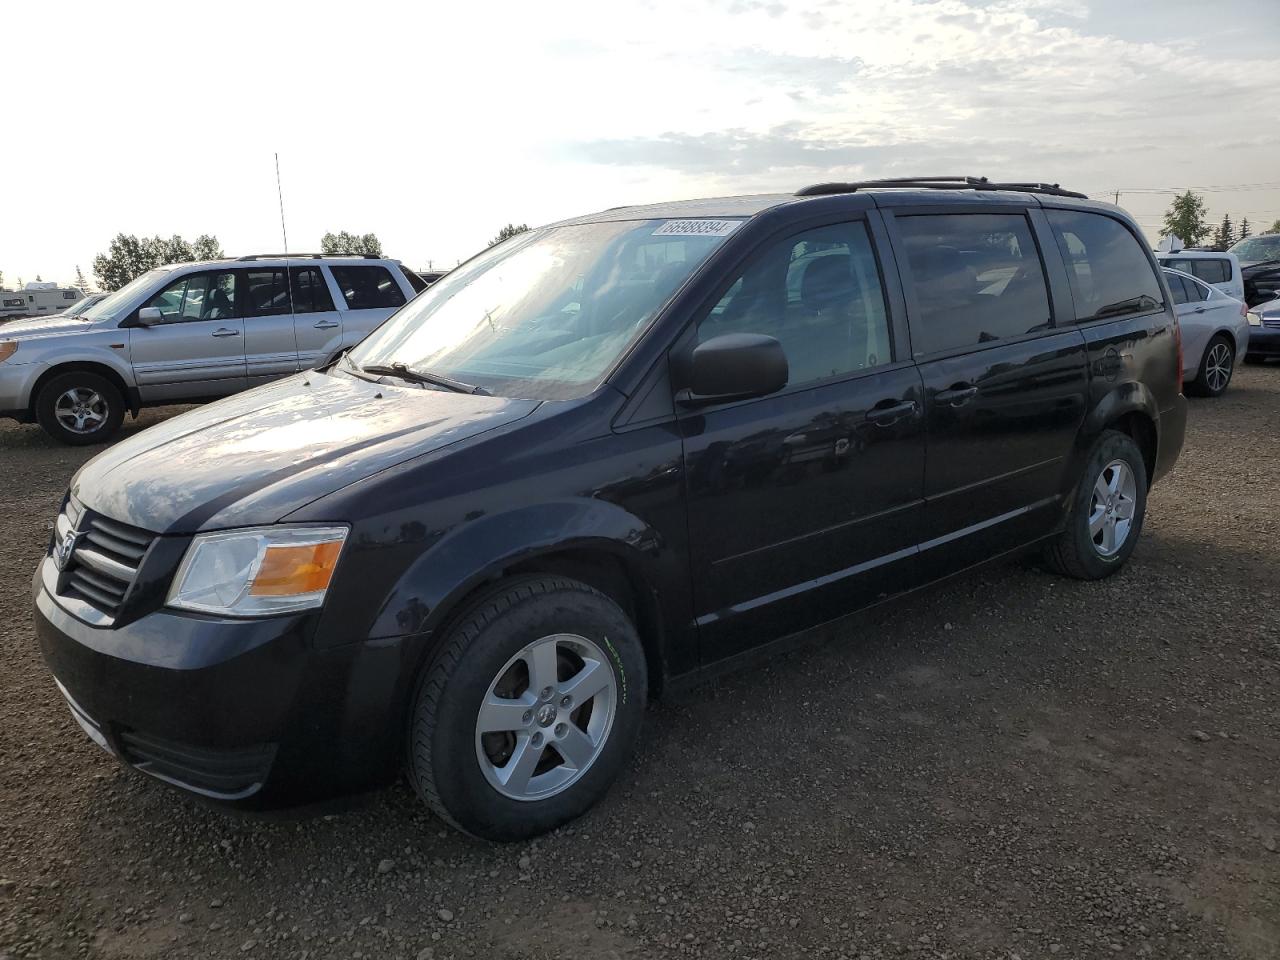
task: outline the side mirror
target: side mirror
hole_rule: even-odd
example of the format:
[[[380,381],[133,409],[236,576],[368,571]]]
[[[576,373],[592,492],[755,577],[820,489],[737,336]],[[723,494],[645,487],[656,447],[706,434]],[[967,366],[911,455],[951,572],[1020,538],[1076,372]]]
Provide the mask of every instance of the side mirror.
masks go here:
[[[144,328],[156,324],[162,323],[164,318],[160,309],[156,307],[144,307],[139,310],[136,317],[127,319],[120,325],[124,327],[140,327]]]
[[[694,406],[765,395],[778,391],[787,385],[789,374],[788,362],[779,340],[765,335],[738,333],[718,336],[698,345],[693,351],[690,359],[687,391],[682,391],[679,401],[683,406]]]

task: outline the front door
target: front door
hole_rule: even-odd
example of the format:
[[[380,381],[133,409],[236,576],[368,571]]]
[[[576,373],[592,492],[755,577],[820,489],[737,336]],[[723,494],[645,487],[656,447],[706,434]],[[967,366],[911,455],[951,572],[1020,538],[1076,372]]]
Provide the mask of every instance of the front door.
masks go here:
[[[244,325],[236,310],[237,289],[235,271],[203,271],[182,276],[143,305],[160,309],[163,320],[150,326],[129,329],[130,357],[142,402],[204,398],[231,394],[247,387],[245,360]]]
[[[912,585],[924,458],[920,380],[914,365],[897,350],[868,222],[860,220],[815,228],[767,244],[725,289],[718,303],[697,322],[696,343],[725,333],[752,332],[777,337],[789,358],[789,386],[775,395],[682,412],[694,602],[703,660],[709,662],[830,619]]]
[[[1043,261],[1026,211],[1012,206],[1006,212],[899,215],[891,223],[907,297],[913,349],[924,384],[928,449],[924,485],[924,535],[921,542],[921,569],[930,579],[985,559],[1051,532],[1061,513],[1064,479],[1083,418],[1089,385],[1084,336],[1072,324],[1055,328]]]
[[[297,346],[299,369],[307,369],[323,364],[335,355],[344,345],[344,330],[341,313],[335,309],[332,295],[325,277],[319,265],[290,266],[289,271],[293,289],[294,335]]]

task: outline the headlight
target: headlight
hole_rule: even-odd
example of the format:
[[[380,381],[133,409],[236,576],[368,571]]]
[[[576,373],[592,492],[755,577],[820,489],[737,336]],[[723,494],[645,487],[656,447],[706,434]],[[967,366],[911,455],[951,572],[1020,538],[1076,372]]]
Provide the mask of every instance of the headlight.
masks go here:
[[[1250,326],[1261,326],[1262,324],[1261,314],[1251,311],[1247,313],[1247,321]]]
[[[263,527],[197,535],[188,549],[167,598],[168,606],[195,611],[241,617],[257,617],[309,609],[321,606],[348,531],[346,527]]]
[[[4,362],[15,353],[19,345],[18,341],[10,340],[0,341],[0,362]]]

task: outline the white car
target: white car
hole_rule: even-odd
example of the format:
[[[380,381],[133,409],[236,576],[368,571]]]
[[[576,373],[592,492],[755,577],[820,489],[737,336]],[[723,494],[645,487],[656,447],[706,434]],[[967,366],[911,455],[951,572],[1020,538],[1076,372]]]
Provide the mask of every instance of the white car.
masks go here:
[[[1212,397],[1220,396],[1230,383],[1237,357],[1243,357],[1248,349],[1250,328],[1245,304],[1195,277],[1181,271],[1166,268],[1163,272],[1173,298],[1182,338],[1183,374],[1187,393]]]
[[[1158,252],[1157,258],[1162,267],[1174,269],[1190,275],[1212,286],[1239,301],[1245,301],[1245,288],[1240,260],[1232,253],[1184,249],[1173,252]]]

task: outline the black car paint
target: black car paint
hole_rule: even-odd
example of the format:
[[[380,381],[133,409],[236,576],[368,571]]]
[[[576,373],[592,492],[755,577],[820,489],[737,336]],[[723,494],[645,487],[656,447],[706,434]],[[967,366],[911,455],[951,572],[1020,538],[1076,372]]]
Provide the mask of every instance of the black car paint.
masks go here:
[[[1263,261],[1241,263],[1241,274],[1245,291],[1245,299],[1248,306],[1253,307],[1280,297],[1280,260]]]
[[[1092,209],[1132,222],[1107,205],[1014,195],[894,191],[787,200],[740,212],[751,217],[688,280],[600,387],[582,399],[538,403],[365,382],[334,368],[302,374],[192,412],[120,443],[84,467],[72,482],[73,495],[94,509],[159,534],[115,630],[92,628],[63,610],[36,577],[37,629],[51,669],[127,760],[130,729],[227,752],[261,744],[278,749],[264,785],[231,801],[247,808],[285,805],[374,787],[395,776],[418,672],[466,598],[503,573],[528,569],[568,571],[621,597],[645,637],[654,685],[685,681],[763,649],[763,645],[1031,544],[1058,529],[1089,445],[1104,427],[1138,417],[1154,442],[1153,474],[1167,472],[1181,447],[1185,410],[1177,387],[1172,304],[1145,316],[1076,325],[1064,266],[1039,208]],[[896,358],[856,376],[697,409],[675,404],[691,320],[718,298],[726,281],[761,244],[815,226],[862,217],[873,235],[886,291]],[[914,356],[892,220],[898,213],[994,209],[1028,210],[1050,283],[1054,331],[944,356]],[[162,607],[181,552],[196,532],[235,526],[314,522],[350,524],[350,534],[322,610],[259,621],[227,621]],[[734,215],[707,201],[704,215]]]

